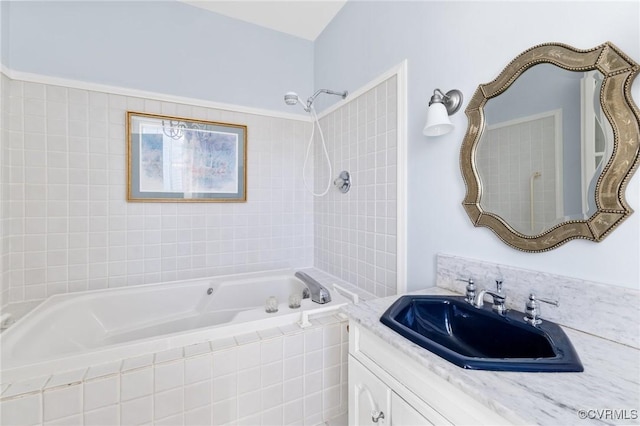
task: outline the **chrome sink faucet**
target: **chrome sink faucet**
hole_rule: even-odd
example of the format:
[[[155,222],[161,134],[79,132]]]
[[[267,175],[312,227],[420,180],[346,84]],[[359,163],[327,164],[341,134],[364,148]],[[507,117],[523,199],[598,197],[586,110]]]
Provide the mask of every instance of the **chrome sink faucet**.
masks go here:
[[[496,291],[486,289],[480,290],[477,296],[472,304],[477,308],[482,308],[484,304],[484,296],[487,294],[493,297],[493,304],[492,309],[500,314],[505,314],[507,310],[505,303],[506,301],[506,294],[502,288],[503,280],[496,280]]]

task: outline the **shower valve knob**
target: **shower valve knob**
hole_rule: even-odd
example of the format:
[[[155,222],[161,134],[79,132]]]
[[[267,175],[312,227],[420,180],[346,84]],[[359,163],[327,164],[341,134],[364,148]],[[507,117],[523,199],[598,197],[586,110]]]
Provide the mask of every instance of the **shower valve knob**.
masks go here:
[[[338,177],[334,180],[334,185],[343,193],[347,193],[349,190],[351,185],[349,172],[347,171],[342,171]]]

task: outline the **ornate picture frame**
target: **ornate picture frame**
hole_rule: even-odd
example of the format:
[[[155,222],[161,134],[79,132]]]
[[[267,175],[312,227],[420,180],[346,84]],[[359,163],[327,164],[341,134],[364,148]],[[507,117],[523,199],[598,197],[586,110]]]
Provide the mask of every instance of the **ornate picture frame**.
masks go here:
[[[127,201],[134,202],[246,202],[247,126],[194,119],[128,111],[126,120],[127,132]]]

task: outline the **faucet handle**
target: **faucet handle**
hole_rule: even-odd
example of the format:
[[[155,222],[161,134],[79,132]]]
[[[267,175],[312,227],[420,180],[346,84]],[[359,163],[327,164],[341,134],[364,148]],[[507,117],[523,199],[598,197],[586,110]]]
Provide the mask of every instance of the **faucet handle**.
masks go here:
[[[476,289],[477,289],[472,278],[468,278],[470,279],[457,279],[457,281],[467,282],[466,289],[466,294],[465,301],[472,304],[475,302],[476,294]]]
[[[525,314],[524,321],[534,326],[541,324],[542,320],[540,318],[541,311],[539,306],[538,301],[556,306],[559,306],[559,303],[556,299],[555,301],[541,298],[537,298],[534,293],[530,293],[528,300],[525,305]]]
[[[495,280],[496,284],[496,289],[499,294],[502,294],[503,292],[503,288],[502,290],[503,284],[503,280],[501,279],[497,279]]]

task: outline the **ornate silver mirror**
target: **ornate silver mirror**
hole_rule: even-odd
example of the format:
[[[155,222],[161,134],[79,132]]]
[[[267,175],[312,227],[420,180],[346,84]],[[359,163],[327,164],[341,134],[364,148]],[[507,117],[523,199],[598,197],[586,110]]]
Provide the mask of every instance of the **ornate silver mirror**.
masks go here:
[[[640,142],[640,112],[631,97],[630,87],[640,68],[636,63],[611,43],[607,42],[590,50],[579,50],[565,44],[545,44],[536,46],[524,52],[511,61],[495,80],[478,87],[465,112],[470,122],[461,150],[461,168],[467,191],[463,205],[474,225],[488,227],[510,246],[528,252],[548,251],[576,237],[600,242],[633,211],[625,202],[625,187],[638,166]]]

